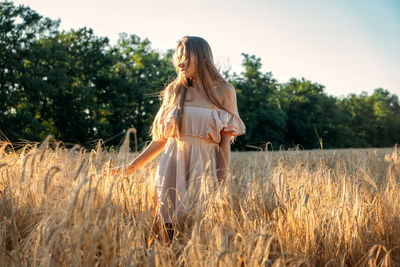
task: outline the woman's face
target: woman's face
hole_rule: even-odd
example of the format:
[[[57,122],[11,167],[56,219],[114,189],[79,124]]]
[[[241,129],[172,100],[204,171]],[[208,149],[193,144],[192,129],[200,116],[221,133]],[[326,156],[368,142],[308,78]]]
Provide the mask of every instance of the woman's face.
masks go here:
[[[193,53],[190,58],[190,63],[187,57],[185,55],[183,46],[179,46],[177,50],[177,56],[178,62],[182,62],[180,63],[178,65],[178,69],[181,74],[186,78],[195,78],[195,61]],[[182,61],[181,60],[181,59],[185,59]]]

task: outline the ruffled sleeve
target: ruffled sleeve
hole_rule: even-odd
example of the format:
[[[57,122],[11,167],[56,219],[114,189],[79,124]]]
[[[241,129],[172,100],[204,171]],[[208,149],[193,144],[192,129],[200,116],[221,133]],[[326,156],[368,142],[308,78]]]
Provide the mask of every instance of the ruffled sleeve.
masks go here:
[[[209,129],[207,134],[208,138],[210,138],[216,143],[220,143],[221,139],[221,132],[225,131],[226,132],[230,132],[233,136],[237,136],[245,134],[246,130],[245,126],[243,122],[237,113],[230,113],[224,110],[218,110],[213,110],[212,114],[212,118]]]
[[[174,136],[175,127],[176,109],[170,110],[172,111],[167,111],[162,105],[161,107],[157,113],[153,123],[152,134],[152,139],[155,141],[159,141]]]
[[[237,136],[245,134],[245,126],[243,122],[237,113],[233,113],[233,114],[223,110],[218,110],[219,126],[218,130],[219,132],[223,131],[227,132],[231,132],[233,136]]]

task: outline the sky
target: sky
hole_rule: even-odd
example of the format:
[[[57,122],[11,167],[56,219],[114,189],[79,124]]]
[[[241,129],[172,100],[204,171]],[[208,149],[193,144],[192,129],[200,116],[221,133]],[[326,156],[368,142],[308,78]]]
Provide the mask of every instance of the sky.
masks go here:
[[[333,0],[329,1],[311,0],[204,0],[200,1],[162,0],[71,0],[67,1],[53,0],[14,0],[15,5],[25,4],[44,16],[61,20],[60,28],[66,30],[85,27],[92,28],[96,35],[108,37],[112,45],[116,43],[120,33],[134,34],[150,40],[153,48],[161,52],[175,47],[178,40],[185,35],[200,36],[207,40],[213,51],[215,62],[222,69],[229,69],[238,73],[244,71],[241,65],[243,58],[242,53],[253,54],[262,59],[262,72],[272,72],[273,77],[280,83],[288,82],[290,78],[305,79],[324,85],[326,94],[343,97],[351,93],[359,94],[364,91],[371,94],[375,88],[384,88],[400,97],[400,0]]]

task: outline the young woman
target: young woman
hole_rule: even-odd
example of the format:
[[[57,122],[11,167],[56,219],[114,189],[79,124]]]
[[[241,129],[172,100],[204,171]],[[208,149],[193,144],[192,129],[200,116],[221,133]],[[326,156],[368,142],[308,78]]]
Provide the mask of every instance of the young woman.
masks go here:
[[[152,125],[152,141],[146,149],[128,165],[114,168],[111,174],[130,174],[144,165],[162,152],[156,174],[156,186],[157,204],[161,221],[167,224],[176,222],[184,218],[196,204],[207,196],[207,185],[217,181],[223,182],[228,174],[230,158],[230,145],[232,138],[245,133],[245,127],[237,112],[236,94],[234,89],[218,72],[213,62],[213,57],[209,44],[202,38],[198,37],[186,36],[179,41],[175,53],[174,62],[177,72],[177,78],[166,87],[162,93],[163,101]]]

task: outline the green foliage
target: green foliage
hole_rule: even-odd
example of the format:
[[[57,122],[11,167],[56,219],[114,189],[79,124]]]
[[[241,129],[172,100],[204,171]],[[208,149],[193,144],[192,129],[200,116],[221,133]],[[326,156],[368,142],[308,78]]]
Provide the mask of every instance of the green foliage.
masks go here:
[[[392,145],[400,142],[400,105],[398,97],[381,88],[377,88],[371,96],[368,96],[365,92],[358,96],[353,94],[352,94],[339,102],[340,108],[346,112],[350,118],[348,125],[356,135],[356,141],[359,147],[375,147],[392,146]]]
[[[277,91],[278,85],[275,79],[273,79],[271,73],[261,73],[261,60],[253,55],[242,54],[244,57],[243,64],[245,71],[239,76],[235,74],[230,80],[237,92],[238,106],[241,118],[245,123],[247,132],[243,137],[239,137],[235,143],[235,148],[242,150],[246,149],[246,146],[264,146],[266,142],[272,142],[278,147],[284,140],[282,134],[286,127],[286,114],[281,110],[277,95]]]
[[[141,40],[137,35],[131,35],[121,34],[117,45],[112,50],[112,54],[116,60],[112,68],[113,78],[118,81],[118,86],[107,91],[115,94],[103,96],[102,101],[109,104],[111,116],[107,118],[113,129],[120,131],[132,127],[137,129],[139,140],[142,143],[149,139],[149,128],[160,105],[158,94],[163,88],[166,82],[172,79],[175,74],[175,70],[172,64],[172,52],[170,51],[163,57],[151,48],[149,39]],[[109,84],[112,86],[116,84]]]
[[[0,129],[6,132],[7,136],[14,138],[38,139],[41,131],[45,129],[33,112],[34,107],[34,103],[27,102],[28,95],[34,94],[23,87],[23,83],[25,71],[29,66],[28,62],[30,62],[34,56],[33,48],[43,35],[53,36],[58,26],[59,22],[43,18],[34,11],[27,7],[22,6],[16,7],[10,2],[2,2],[0,5],[0,104]]]
[[[328,148],[341,146],[337,144],[337,140],[342,138],[342,133],[346,132],[350,134],[347,130],[338,128],[338,122],[345,123],[346,119],[342,111],[337,107],[335,98],[324,94],[324,86],[304,79],[298,80],[293,78],[287,83],[281,85],[279,93],[281,106],[287,117],[287,128],[285,132],[286,146],[294,146],[299,145],[305,148],[313,148],[324,147]]]
[[[121,34],[117,44],[112,47],[107,38],[95,36],[91,29],[83,28],[66,32],[58,30],[59,22],[44,18],[28,7],[15,5],[4,0],[0,5],[0,130],[13,142],[22,139],[40,141],[50,134],[67,143],[79,143],[85,146],[92,146],[99,139],[104,139],[107,146],[120,144],[124,131],[133,126],[137,130],[139,145],[150,140],[149,128],[160,105],[159,93],[176,75],[172,62],[173,49],[162,55],[153,49],[149,40],[142,40],[136,35]],[[392,146],[400,141],[400,105],[398,97],[381,88],[376,89],[373,94],[350,95],[341,99],[329,96],[324,91],[324,86],[304,79],[291,79],[286,83],[280,84],[273,77],[271,72],[261,73],[262,60],[254,55],[243,54],[243,73],[230,75],[228,70],[222,71],[225,78],[233,84],[236,89],[240,116],[245,123],[247,131],[246,135],[238,137],[232,149],[245,150],[255,147],[264,148],[266,143],[271,142],[274,149],[298,146],[305,148],[372,147]]]

